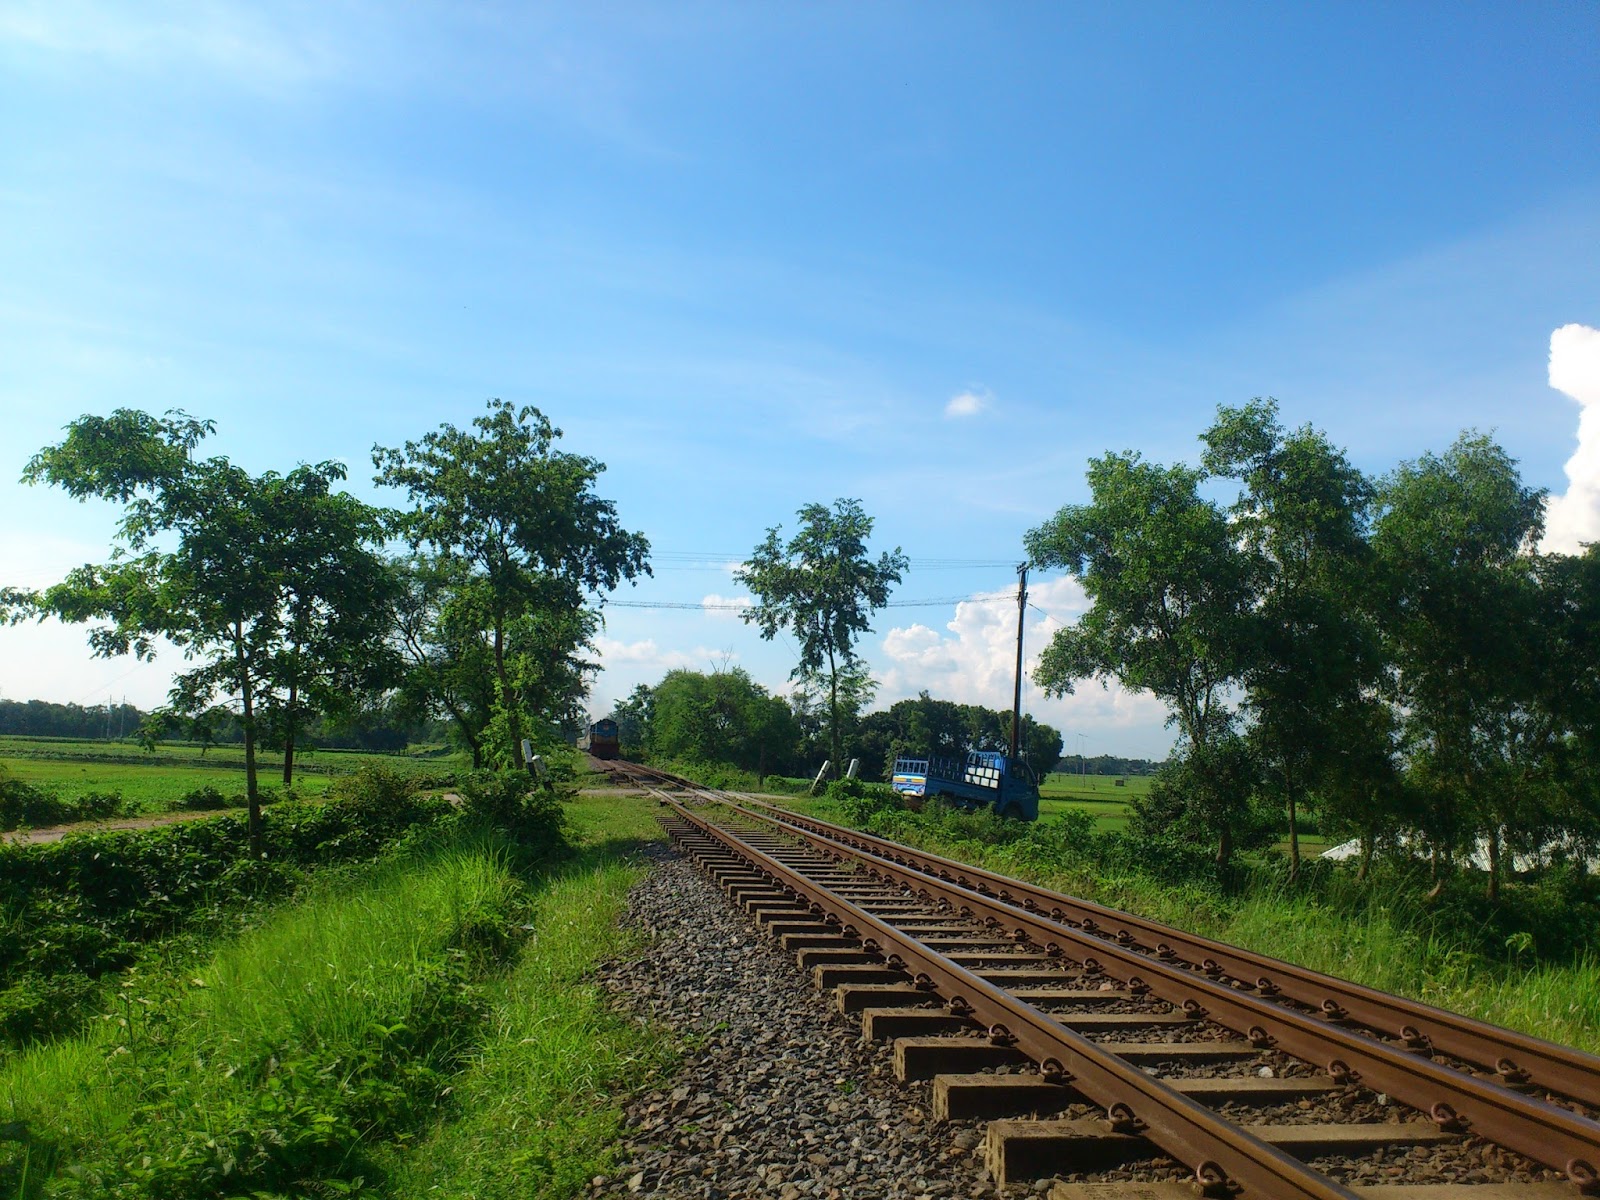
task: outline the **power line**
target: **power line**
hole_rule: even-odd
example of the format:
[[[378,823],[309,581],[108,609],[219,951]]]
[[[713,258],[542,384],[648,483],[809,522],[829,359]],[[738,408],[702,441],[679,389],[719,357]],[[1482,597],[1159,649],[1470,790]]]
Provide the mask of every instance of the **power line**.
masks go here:
[[[742,611],[754,605],[721,602],[711,603],[672,601],[656,601],[608,600],[605,607],[645,609],[719,611]],[[1000,601],[1015,601],[1015,592],[997,595],[966,595],[888,602],[883,608],[916,608],[945,607],[959,603],[988,603]]]

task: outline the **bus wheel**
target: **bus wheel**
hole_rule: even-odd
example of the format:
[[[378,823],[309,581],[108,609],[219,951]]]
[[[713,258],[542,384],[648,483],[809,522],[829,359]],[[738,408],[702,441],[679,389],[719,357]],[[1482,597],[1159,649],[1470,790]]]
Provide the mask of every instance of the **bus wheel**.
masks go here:
[[[1019,805],[1015,803],[1010,803],[1000,810],[999,815],[1003,818],[1018,820],[1024,820],[1024,815],[1023,811]]]

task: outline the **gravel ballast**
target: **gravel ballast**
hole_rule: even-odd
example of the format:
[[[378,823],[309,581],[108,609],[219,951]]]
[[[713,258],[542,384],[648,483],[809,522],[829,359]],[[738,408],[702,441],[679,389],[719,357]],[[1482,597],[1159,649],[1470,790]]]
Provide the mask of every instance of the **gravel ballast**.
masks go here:
[[[690,864],[664,846],[655,852],[655,868],[630,896],[630,919],[649,941],[641,956],[604,966],[598,976],[618,1009],[669,1028],[688,1046],[670,1085],[641,1092],[627,1108],[625,1135],[612,1176],[593,1181],[589,1194],[682,1197],[862,1198],[977,1197],[995,1195],[980,1153],[980,1128],[969,1121],[931,1125],[927,1089],[896,1082],[888,1049],[861,1041],[858,1025],[835,1013],[794,964]]]

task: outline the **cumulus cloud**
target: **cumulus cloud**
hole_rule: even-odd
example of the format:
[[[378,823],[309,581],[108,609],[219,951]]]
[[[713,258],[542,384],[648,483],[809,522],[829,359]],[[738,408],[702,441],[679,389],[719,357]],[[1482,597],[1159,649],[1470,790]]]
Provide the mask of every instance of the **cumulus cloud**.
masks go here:
[[[947,418],[963,418],[975,416],[990,407],[992,403],[992,397],[987,391],[969,389],[954,396],[945,404],[944,413]]]
[[[663,649],[652,637],[628,643],[601,635],[593,640],[603,668],[609,670],[620,667],[653,670],[659,673],[678,668],[706,670],[710,664],[729,657],[728,652],[698,646],[691,651]]]
[[[960,602],[942,631],[920,623],[890,629],[883,638],[883,653],[891,665],[881,674],[878,703],[883,706],[926,690],[936,697],[1005,710],[1011,706],[1015,659],[1016,613],[1014,599],[1004,598]],[[1165,709],[1153,698],[1116,687],[1085,683],[1075,694],[1057,699],[1047,698],[1025,678],[1024,709],[1067,733],[1114,734],[1117,746],[1150,743],[1141,751],[1159,757],[1172,740],[1163,730]],[[1025,624],[1025,670],[1030,677],[1054,632],[1086,610],[1088,601],[1077,581],[1067,578],[1033,584]]]
[[[1580,408],[1576,451],[1564,466],[1569,483],[1565,494],[1551,498],[1546,508],[1546,532],[1540,548],[1547,552],[1581,553],[1583,543],[1600,541],[1600,330],[1580,324],[1568,324],[1551,333],[1548,375],[1549,385],[1577,402]]]

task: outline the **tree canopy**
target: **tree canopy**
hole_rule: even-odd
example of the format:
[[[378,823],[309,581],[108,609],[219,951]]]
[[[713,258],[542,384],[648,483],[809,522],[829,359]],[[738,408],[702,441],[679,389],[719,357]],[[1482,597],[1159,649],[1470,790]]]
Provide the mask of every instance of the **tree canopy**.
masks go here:
[[[554,448],[562,435],[539,410],[494,399],[467,431],[448,424],[399,448],[373,447],[378,484],[403,489],[415,507],[400,518],[399,529],[414,550],[426,546],[436,553],[459,561],[463,575],[451,613],[459,618],[466,605],[480,623],[498,690],[485,739],[513,764],[519,760],[525,720],[522,700],[538,655],[553,655],[568,663],[595,631],[593,620],[574,619],[563,623],[554,614],[571,613],[630,579],[649,574],[647,539],[622,527],[614,502],[601,498],[593,488],[604,464]],[[535,653],[519,657],[511,641],[519,622],[525,642],[543,642]]]
[[[744,621],[755,624],[764,639],[770,640],[785,628],[794,634],[799,646],[799,661],[790,678],[819,680],[827,687],[830,760],[837,773],[843,753],[844,713],[840,701],[849,697],[839,686],[846,672],[857,664],[856,639],[870,629],[871,614],[887,603],[892,586],[900,581],[909,562],[898,548],[872,559],[866,546],[874,524],[857,499],[837,499],[832,508],[815,502],[798,510],[799,529],[786,543],[781,539],[781,526],[772,527],[734,577],[749,588],[758,602],[742,614]]]

